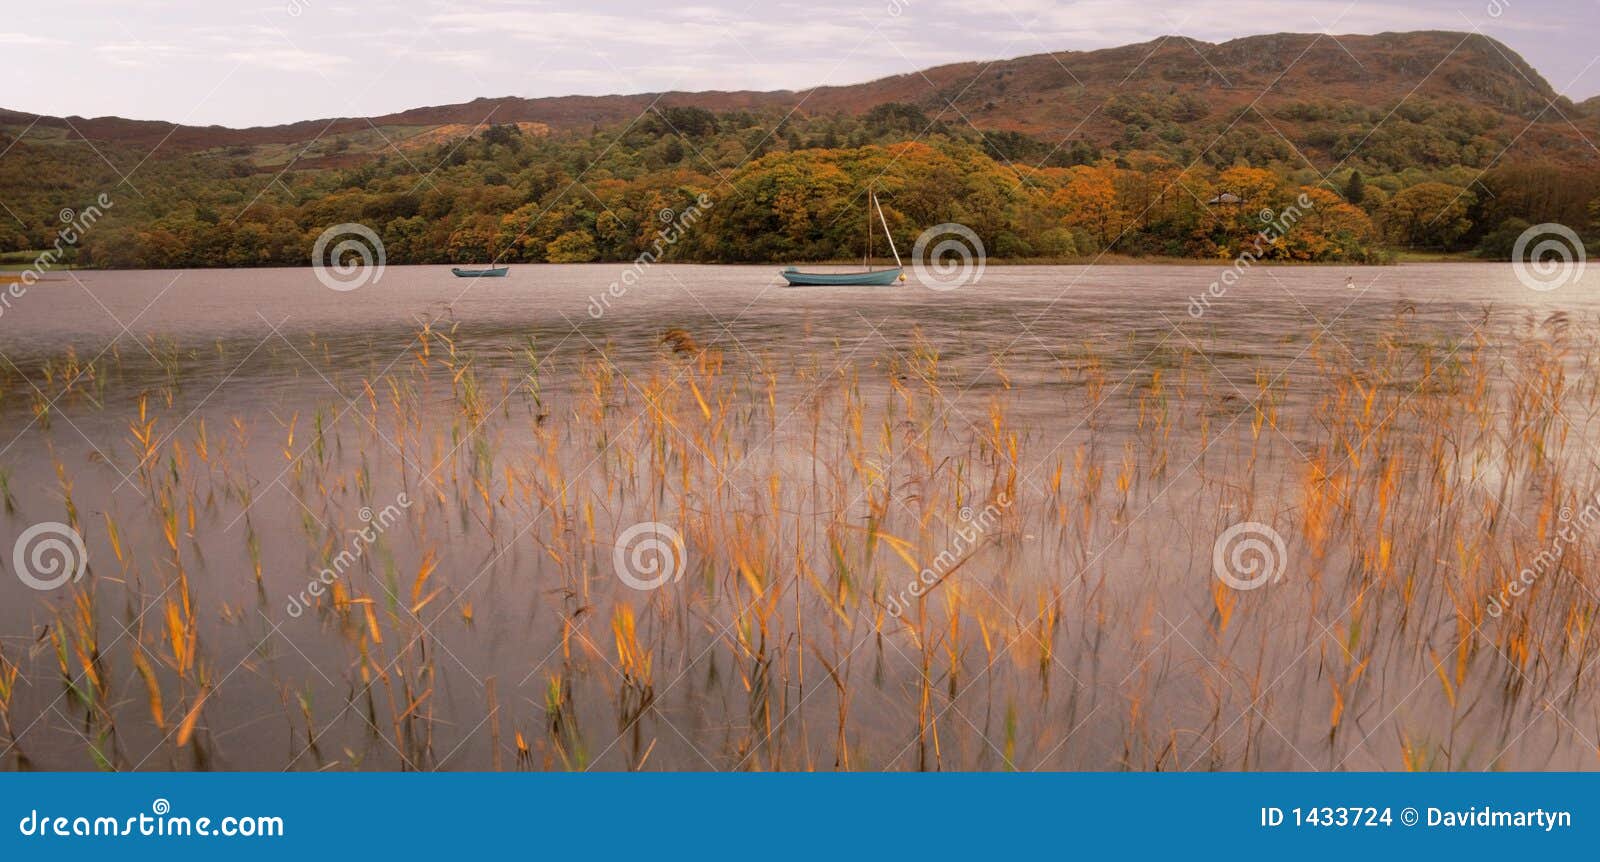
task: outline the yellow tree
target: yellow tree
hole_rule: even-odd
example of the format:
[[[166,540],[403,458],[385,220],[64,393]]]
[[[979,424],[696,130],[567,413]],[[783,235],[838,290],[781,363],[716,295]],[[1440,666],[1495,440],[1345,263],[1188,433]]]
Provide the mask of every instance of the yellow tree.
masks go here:
[[[1237,246],[1248,242],[1269,225],[1276,213],[1274,207],[1280,182],[1279,178],[1269,170],[1244,166],[1233,166],[1218,174],[1216,202],[1210,204],[1210,215],[1229,238],[1230,251],[1237,250]],[[1273,214],[1266,219],[1262,218],[1269,210]]]
[[[1102,250],[1109,247],[1120,235],[1125,215],[1117,197],[1115,181],[1117,169],[1108,164],[1093,166],[1078,166],[1071,169],[1071,177],[1067,184],[1052,196],[1052,204],[1064,212],[1063,223],[1068,227],[1085,231],[1095,237]]]
[[[1374,226],[1364,211],[1346,201],[1341,195],[1323,187],[1300,187],[1293,211],[1294,223],[1287,224],[1291,211],[1287,206],[1280,215],[1279,224],[1285,224],[1287,244],[1293,257],[1306,260],[1343,259],[1362,255],[1375,234]]]
[[[1224,192],[1230,193],[1240,198],[1240,208],[1245,210],[1270,206],[1275,200],[1281,180],[1270,170],[1241,166],[1235,166],[1222,171],[1218,178],[1219,193]]]
[[[1151,225],[1170,221],[1175,214],[1178,197],[1186,194],[1177,184],[1180,179],[1180,169],[1164,157],[1153,154],[1140,153],[1129,157],[1131,169],[1118,171],[1115,181],[1119,203],[1131,221],[1136,221],[1140,229],[1149,229]]]
[[[1449,248],[1472,226],[1469,214],[1476,197],[1468,190],[1438,182],[1424,182],[1397,192],[1384,208],[1383,223],[1391,238],[1400,243],[1430,247]]]

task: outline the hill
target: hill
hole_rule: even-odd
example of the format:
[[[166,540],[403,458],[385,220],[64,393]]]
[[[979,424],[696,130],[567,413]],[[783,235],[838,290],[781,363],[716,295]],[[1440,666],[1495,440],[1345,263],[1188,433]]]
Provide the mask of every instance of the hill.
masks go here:
[[[33,126],[41,135],[142,148],[158,157],[221,149],[261,151],[318,141],[362,143],[377,128],[401,140],[441,127],[475,128],[490,123],[536,122],[561,133],[629,122],[655,106],[698,107],[718,113],[737,111],[859,116],[884,103],[909,104],[981,130],[1011,131],[1053,142],[1072,137],[1106,148],[1143,133],[1200,128],[1247,113],[1242,122],[1257,123],[1262,116],[1304,153],[1342,159],[1360,138],[1329,134],[1345,116],[1404,105],[1457,110],[1485,132],[1510,131],[1513,136],[1534,121],[1519,149],[1565,162],[1583,162],[1600,156],[1583,138],[1594,140],[1600,121],[1574,128],[1562,118],[1600,120],[1593,109],[1600,96],[1578,106],[1556,92],[1526,61],[1497,40],[1477,34],[1427,31],[1370,35],[1283,34],[1246,37],[1214,45],[1178,35],[1111,49],[1041,54],[997,61],[952,64],[855,85],[818,87],[800,92],[681,92],[542,98],[499,97],[362,118],[326,118],[279,126],[242,129],[188,126],[118,118],[40,117],[0,109],[0,129]]]
[[[1340,235],[1292,254],[1368,258],[1382,242],[1460,249],[1521,221],[1556,221],[1589,232],[1600,169],[1600,99],[1572,104],[1505,45],[1482,35],[1431,31],[1354,36],[1276,34],[1211,44],[1176,35],[1118,48],[946,65],[865,83],[792,92],[714,92],[486,99],[370,117],[310,120],[274,127],[231,129],[114,118],[44,117],[0,110],[0,193],[19,228],[0,222],[0,253],[48,247],[58,238],[58,212],[113,191],[117,212],[79,244],[83,261],[104,265],[246,265],[299,262],[321,228],[341,220],[374,224],[396,261],[630,259],[655,238],[650,213],[686,205],[706,191],[733,192],[739,206],[723,208],[672,255],[717,260],[850,257],[856,234],[837,228],[863,184],[878,183],[893,218],[914,238],[913,226],[955,220],[987,226],[995,253],[1012,256],[1084,254],[1109,246],[1118,252],[1210,256],[1236,251],[1251,226],[1212,211],[1205,201],[1249,187],[1276,202],[1313,187],[1360,211],[1335,218]]]

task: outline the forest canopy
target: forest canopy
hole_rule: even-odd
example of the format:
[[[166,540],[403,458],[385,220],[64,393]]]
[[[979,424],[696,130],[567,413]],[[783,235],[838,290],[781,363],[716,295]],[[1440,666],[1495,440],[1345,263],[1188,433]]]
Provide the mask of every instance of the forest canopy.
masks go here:
[[[380,235],[390,263],[630,261],[655,244],[665,216],[714,201],[663,255],[672,261],[773,262],[857,259],[863,254],[867,189],[875,189],[902,250],[931,225],[955,221],[977,232],[991,257],[1003,259],[1086,259],[1103,254],[1226,259],[1249,247],[1285,207],[1310,202],[1260,256],[1293,261],[1377,261],[1399,249],[1469,251],[1504,258],[1522,228],[1546,221],[1567,225],[1592,244],[1600,233],[1600,172],[1567,166],[1501,163],[1485,157],[1469,112],[1412,110],[1325,176],[1278,136],[1220,117],[1211,145],[1170,122],[1209,117],[1204,100],[1186,97],[1123,100],[1107,107],[1129,124],[1125,144],[1106,149],[1078,139],[1056,144],[1013,132],[981,132],[932,118],[915,105],[885,104],[859,115],[806,118],[663,106],[628,125],[559,134],[534,134],[511,123],[408,151],[390,147],[336,166],[263,165],[244,152],[215,150],[164,158],[67,141],[3,140],[12,150],[0,164],[0,193],[15,217],[0,227],[0,252],[26,253],[57,241],[60,210],[87,205],[105,192],[116,201],[67,253],[79,266],[143,268],[306,265],[314,239],[332,224],[360,223]],[[1346,122],[1349,105],[1300,103],[1279,113],[1291,120]]]

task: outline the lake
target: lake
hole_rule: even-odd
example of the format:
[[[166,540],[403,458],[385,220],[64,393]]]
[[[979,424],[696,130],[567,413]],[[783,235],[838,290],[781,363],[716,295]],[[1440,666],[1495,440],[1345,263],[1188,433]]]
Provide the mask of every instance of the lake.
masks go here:
[[[1599,656],[1595,423],[1600,271],[1541,292],[1508,264],[1250,268],[1235,280],[1216,265],[991,267],[960,288],[785,288],[774,266],[513,266],[507,279],[454,279],[445,267],[391,267],[352,290],[333,290],[310,269],[60,272],[14,297],[0,316],[0,447],[5,508],[0,520],[1,769],[1590,769],[1600,732],[1586,668]]]

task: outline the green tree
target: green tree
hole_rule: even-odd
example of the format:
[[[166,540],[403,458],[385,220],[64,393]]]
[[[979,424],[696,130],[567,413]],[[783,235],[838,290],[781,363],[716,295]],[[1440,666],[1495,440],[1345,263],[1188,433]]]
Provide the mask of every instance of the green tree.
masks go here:
[[[569,231],[562,234],[549,244],[546,251],[547,259],[553,263],[584,263],[594,261],[598,254],[593,235],[584,231]]]
[[[1361,172],[1358,170],[1351,173],[1344,190],[1345,200],[1351,204],[1360,205],[1366,198],[1365,184]]]
[[[1469,213],[1475,197],[1465,189],[1439,182],[1423,182],[1397,192],[1385,207],[1382,220],[1386,233],[1395,242],[1408,245],[1445,249],[1451,248],[1472,226]]]
[[[1488,259],[1504,261],[1510,260],[1516,240],[1530,226],[1528,222],[1520,218],[1512,217],[1503,222],[1495,229],[1483,237],[1478,249],[1478,256]]]

